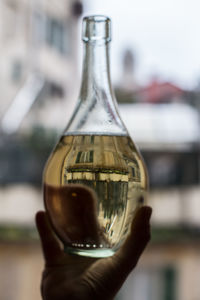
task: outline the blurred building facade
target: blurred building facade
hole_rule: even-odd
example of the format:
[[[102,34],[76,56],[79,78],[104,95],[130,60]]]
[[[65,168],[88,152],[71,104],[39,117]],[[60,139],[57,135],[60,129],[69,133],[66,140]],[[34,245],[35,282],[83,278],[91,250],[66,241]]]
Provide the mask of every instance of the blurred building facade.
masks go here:
[[[37,210],[42,208],[41,176],[44,164],[55,141],[55,136],[50,132],[62,130],[73,108],[77,96],[79,75],[78,64],[79,46],[79,23],[83,8],[81,1],[71,0],[48,1],[42,0],[27,1],[23,0],[2,0],[0,4],[0,80],[1,84],[0,109],[0,131],[1,135],[0,148],[0,163],[1,167],[0,180],[0,298],[6,300],[41,299],[40,292],[40,280],[43,263],[40,247],[34,227],[34,215]],[[66,107],[66,115],[63,113]]]
[[[200,94],[198,90],[188,91],[182,89],[172,82],[166,82],[155,78],[145,86],[139,86],[127,89],[122,86],[117,86],[117,91],[120,112],[132,138],[138,145],[142,153],[148,168],[150,184],[149,204],[153,207],[152,231],[152,241],[142,258],[136,271],[131,274],[119,294],[118,299],[127,300],[131,299],[154,300],[194,300],[200,297],[199,285],[196,279],[199,273],[200,265],[200,190],[199,186],[200,178],[200,112],[199,108]]]
[[[35,125],[35,121],[37,118],[37,123],[47,127],[55,126],[61,129],[65,122],[60,117],[65,115],[60,112],[66,104],[66,99],[68,99],[67,106],[69,111],[73,105],[73,94],[77,89],[77,81],[73,79],[78,77],[78,27],[79,17],[82,12],[82,6],[81,2],[73,0],[52,1],[38,0],[27,1],[23,0],[7,0],[1,1],[0,18],[1,32],[0,30],[1,59],[0,63],[1,97],[0,116],[1,128],[6,132],[13,133],[21,128],[25,130]]]
[[[141,261],[136,271],[131,275],[122,289],[120,299],[127,300],[131,299],[130,294],[134,299],[155,300],[181,300],[198,299],[200,294],[199,286],[195,278],[198,277],[200,266],[200,190],[199,186],[200,176],[200,168],[199,164],[200,158],[199,129],[199,114],[196,108],[188,104],[184,98],[178,103],[170,102],[170,97],[167,104],[150,104],[121,104],[120,107],[121,114],[126,125],[133,140],[137,142],[147,165],[149,174],[150,186],[149,204],[153,207],[153,212],[152,225],[153,229],[152,236],[152,241]]]

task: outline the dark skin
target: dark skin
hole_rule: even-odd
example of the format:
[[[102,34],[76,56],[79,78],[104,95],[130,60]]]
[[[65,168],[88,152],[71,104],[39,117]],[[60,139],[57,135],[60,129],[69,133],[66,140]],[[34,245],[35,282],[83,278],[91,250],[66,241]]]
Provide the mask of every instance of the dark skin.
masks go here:
[[[109,300],[113,299],[130,273],[135,267],[139,259],[150,239],[150,219],[152,210],[149,206],[144,206],[137,210],[131,226],[131,231],[129,235],[122,246],[113,256],[105,258],[92,258],[67,254],[63,250],[61,245],[54,233],[48,219],[47,213],[41,211],[36,214],[36,224],[40,237],[44,256],[45,264],[41,285],[41,292],[43,300],[101,300],[99,299]]]

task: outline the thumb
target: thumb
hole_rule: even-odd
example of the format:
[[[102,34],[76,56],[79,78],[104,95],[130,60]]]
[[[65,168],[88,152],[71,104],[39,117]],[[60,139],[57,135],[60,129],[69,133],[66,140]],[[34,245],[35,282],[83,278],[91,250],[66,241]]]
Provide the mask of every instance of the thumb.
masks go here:
[[[126,274],[127,272],[127,277],[129,273],[134,267],[135,267],[140,257],[149,241],[151,236],[150,231],[150,219],[152,212],[152,208],[147,206],[144,206],[139,209],[136,214],[132,222],[130,235],[128,236],[123,245],[116,253],[114,256],[114,258],[117,263],[117,264],[122,271],[122,268]]]

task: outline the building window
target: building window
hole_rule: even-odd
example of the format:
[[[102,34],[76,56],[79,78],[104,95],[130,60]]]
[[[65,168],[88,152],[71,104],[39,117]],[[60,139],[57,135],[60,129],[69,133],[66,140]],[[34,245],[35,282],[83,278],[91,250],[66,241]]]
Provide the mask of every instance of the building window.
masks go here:
[[[131,299],[154,300],[177,300],[177,284],[178,274],[175,266],[165,265],[167,266],[142,269],[133,273],[131,273],[129,278],[126,282],[121,290],[117,299],[121,299],[126,300]]]
[[[65,90],[62,85],[56,82],[51,81],[47,80],[46,80],[42,93],[42,95],[44,98],[49,100],[49,98],[58,98],[63,99],[65,96],[66,95]]]
[[[170,152],[172,153],[151,152],[147,153],[143,152],[143,154],[147,167],[149,173],[150,183],[151,187],[155,187],[178,186],[187,186],[194,185],[198,184],[199,180],[199,159],[200,159],[198,151],[190,151],[192,152],[186,151],[188,152]]]
[[[94,152],[92,149],[91,151],[81,152],[83,151],[78,152],[76,160],[76,163],[92,163],[93,161],[93,156]]]
[[[57,85],[59,84],[52,83],[50,86],[50,93],[52,97],[56,97],[63,98],[64,96],[64,91],[62,87],[63,86]]]
[[[94,144],[95,136],[93,134],[91,137],[91,144]]]
[[[48,88],[49,94],[51,97],[55,97],[62,98],[64,97],[64,90],[62,86],[58,84],[53,82],[49,82],[48,84]]]
[[[17,83],[21,80],[22,74],[22,65],[21,61],[17,60],[15,60],[12,65],[11,76],[11,78],[13,82]]]
[[[73,16],[78,17],[76,18],[80,17],[83,12],[83,5],[80,1],[76,1],[72,6],[72,12]]]
[[[64,21],[59,20],[54,18],[48,17],[47,16],[46,25],[46,41],[48,44],[50,46],[55,49],[60,53],[63,54],[67,54],[67,53],[69,49],[69,43],[67,40],[68,32],[67,27]]]
[[[33,25],[34,25],[32,30],[33,30],[32,34],[33,36],[34,42],[38,44],[38,45],[44,41],[45,33],[45,18],[42,14],[41,12],[35,12],[33,18],[34,16],[34,20]]]
[[[135,177],[136,177],[136,175],[135,168],[133,167],[131,168],[132,172],[132,176]]]
[[[164,300],[175,300],[176,298],[176,285],[175,287],[176,281],[176,273],[174,268],[170,266],[167,266],[163,271],[164,289],[163,291],[164,295]]]

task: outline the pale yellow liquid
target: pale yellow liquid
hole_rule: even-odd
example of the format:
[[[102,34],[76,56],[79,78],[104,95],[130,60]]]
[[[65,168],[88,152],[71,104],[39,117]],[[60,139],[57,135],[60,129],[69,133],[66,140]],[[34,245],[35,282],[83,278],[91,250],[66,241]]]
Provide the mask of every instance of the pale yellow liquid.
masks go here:
[[[44,174],[44,188],[45,206],[55,231],[64,244],[66,251],[81,255],[99,257],[110,256],[121,246],[129,231],[132,219],[137,208],[145,203],[148,183],[146,170],[143,161],[134,144],[130,138],[126,136],[98,135],[74,135],[72,136],[63,136],[50,157],[46,166]],[[87,186],[95,191],[96,197],[88,196],[87,191],[81,195],[81,190],[73,189],[69,190],[65,189],[67,184],[79,184]]]

